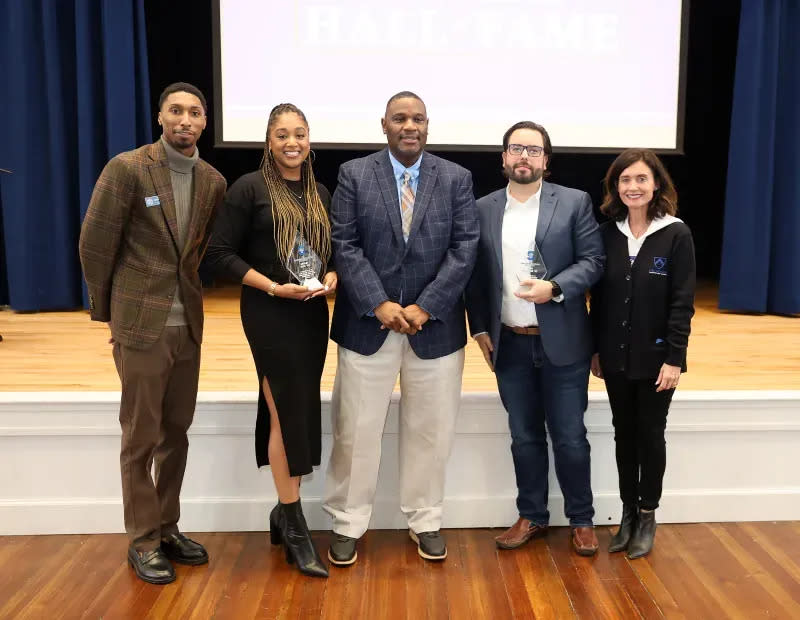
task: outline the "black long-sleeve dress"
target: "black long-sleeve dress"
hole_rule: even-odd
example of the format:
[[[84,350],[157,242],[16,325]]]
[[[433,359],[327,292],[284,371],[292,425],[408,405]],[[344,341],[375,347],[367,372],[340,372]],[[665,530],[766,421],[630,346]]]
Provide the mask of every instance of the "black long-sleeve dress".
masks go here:
[[[324,296],[302,301],[273,297],[258,289],[243,284],[240,302],[242,324],[252,352],[258,375],[258,409],[255,433],[256,460],[259,466],[268,465],[269,412],[261,386],[263,378],[267,378],[276,406],[291,476],[308,474],[321,460],[321,416],[320,383],[328,342],[328,305]],[[281,285],[294,281],[278,256],[274,238],[274,225],[271,205],[261,170],[242,175],[230,188],[215,221],[210,243],[204,260],[206,268],[215,276],[240,282],[251,267]],[[330,208],[330,193],[322,184],[316,186],[326,210]],[[302,182],[287,181],[290,190],[297,196],[302,196]]]

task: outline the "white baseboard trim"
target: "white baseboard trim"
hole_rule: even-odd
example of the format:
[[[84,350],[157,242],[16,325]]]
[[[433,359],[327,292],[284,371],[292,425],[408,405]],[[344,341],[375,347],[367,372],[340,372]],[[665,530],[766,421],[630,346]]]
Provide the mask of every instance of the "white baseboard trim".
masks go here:
[[[665,493],[657,513],[659,523],[779,520],[800,520],[800,489],[767,491],[756,489],[742,489],[722,493],[715,490]],[[121,498],[71,498],[70,499],[6,500],[0,502],[0,535],[115,533],[123,532]],[[182,500],[181,529],[191,532],[268,531],[268,512],[277,500],[273,498],[259,497],[255,498],[186,498]],[[503,527],[510,525],[518,517],[513,496],[491,497],[445,498],[443,528]],[[370,529],[406,529],[406,522],[395,501],[386,498],[376,500]],[[621,507],[619,499],[611,494],[595,495],[596,526],[618,524]],[[326,530],[331,528],[331,519],[323,512],[321,497],[303,497],[303,507],[311,530]],[[563,514],[563,498],[553,495],[550,499],[551,526],[569,525]]]

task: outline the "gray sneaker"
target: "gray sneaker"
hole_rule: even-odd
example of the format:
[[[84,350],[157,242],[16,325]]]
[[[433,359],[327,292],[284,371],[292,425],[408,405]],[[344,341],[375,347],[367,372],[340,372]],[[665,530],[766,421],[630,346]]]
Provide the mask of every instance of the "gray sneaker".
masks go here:
[[[353,564],[357,559],[356,544],[358,539],[338,534],[334,532],[331,544],[328,551],[328,557],[331,563],[338,566],[348,566]]]
[[[410,538],[418,545],[418,553],[423,559],[438,561],[444,560],[447,556],[447,550],[445,541],[440,531],[422,532],[418,534],[409,529]]]

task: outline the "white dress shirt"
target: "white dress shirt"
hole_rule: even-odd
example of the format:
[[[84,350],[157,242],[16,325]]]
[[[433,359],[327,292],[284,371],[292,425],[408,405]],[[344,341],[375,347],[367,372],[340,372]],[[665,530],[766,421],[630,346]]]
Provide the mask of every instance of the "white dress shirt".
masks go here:
[[[507,199],[502,228],[503,287],[501,309],[501,322],[507,325],[524,327],[538,325],[536,314],[535,303],[518,298],[513,294],[520,290],[520,279],[524,274],[527,264],[527,254],[531,243],[535,240],[542,187],[541,182],[539,188],[526,202],[519,202],[506,190]]]
[[[637,256],[646,238],[650,235],[659,230],[676,222],[682,222],[682,219],[669,215],[665,215],[653,219],[644,233],[637,239],[633,234],[629,225],[629,217],[626,216],[625,220],[616,223],[618,229],[626,236],[628,243],[629,258],[632,265]]]

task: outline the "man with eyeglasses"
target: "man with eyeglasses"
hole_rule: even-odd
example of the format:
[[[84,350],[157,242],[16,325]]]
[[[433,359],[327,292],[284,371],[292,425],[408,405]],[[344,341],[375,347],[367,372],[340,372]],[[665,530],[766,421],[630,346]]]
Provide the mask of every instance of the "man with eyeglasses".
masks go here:
[[[590,450],[583,418],[587,405],[592,339],[584,294],[602,275],[605,261],[603,246],[588,193],[543,181],[553,148],[545,128],[525,120],[511,126],[503,137],[502,167],[509,185],[478,200],[481,234],[477,262],[465,294],[470,331],[496,377],[501,400],[509,415],[511,446],[518,491],[517,504],[519,519],[495,540],[500,549],[513,549],[547,533],[549,521],[547,428],[552,439],[556,473],[564,498],[564,509],[572,530],[571,543],[578,555],[593,555],[599,546],[593,527],[594,510],[590,479]]]

